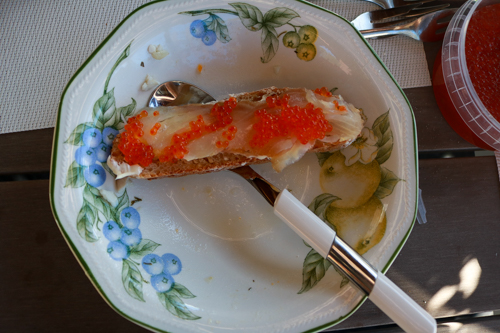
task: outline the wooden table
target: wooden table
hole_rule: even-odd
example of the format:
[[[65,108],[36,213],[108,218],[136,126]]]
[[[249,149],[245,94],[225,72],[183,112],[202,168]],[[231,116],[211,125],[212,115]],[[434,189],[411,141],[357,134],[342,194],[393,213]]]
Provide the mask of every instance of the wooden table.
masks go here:
[[[446,123],[437,107],[431,87],[405,89],[416,116],[418,137],[420,185],[427,210],[428,224],[416,224],[408,241],[386,275],[424,307],[432,301],[431,313],[439,322],[439,332],[500,332],[500,214],[500,186],[496,163],[493,156],[474,157],[476,148],[459,137]],[[53,129],[40,130],[0,135],[0,147],[3,157],[0,167],[0,213],[2,236],[0,251],[3,255],[0,267],[0,332],[145,332],[147,331],[123,318],[109,307],[94,288],[77,262],[63,238],[54,220],[49,203],[49,175]],[[358,311],[345,321],[326,331],[359,332],[401,332],[399,328],[368,300]],[[441,43],[430,43],[425,45],[430,69]],[[480,277],[476,288],[474,282],[466,279],[480,267]]]

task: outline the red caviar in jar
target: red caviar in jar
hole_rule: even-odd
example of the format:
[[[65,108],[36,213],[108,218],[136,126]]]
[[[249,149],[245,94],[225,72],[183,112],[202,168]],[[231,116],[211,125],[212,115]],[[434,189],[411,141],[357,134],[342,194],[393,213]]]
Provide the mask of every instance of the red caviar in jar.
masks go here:
[[[471,81],[478,96],[486,108],[494,118],[500,121],[500,4],[494,4],[478,9],[472,16],[467,31],[467,35],[465,43],[465,51],[468,71]]]
[[[254,134],[250,142],[250,147],[263,147],[274,138],[281,137],[296,137],[302,144],[306,144],[312,140],[323,139],[328,132],[332,131],[333,127],[326,119],[321,108],[315,108],[312,103],[308,103],[305,107],[291,106],[288,104],[289,96],[285,94],[280,98],[275,96],[271,96],[266,99],[269,109],[278,106],[282,109],[280,114],[273,114],[264,109],[255,111],[255,115],[258,121],[253,125]],[[327,90],[325,88],[322,93]]]

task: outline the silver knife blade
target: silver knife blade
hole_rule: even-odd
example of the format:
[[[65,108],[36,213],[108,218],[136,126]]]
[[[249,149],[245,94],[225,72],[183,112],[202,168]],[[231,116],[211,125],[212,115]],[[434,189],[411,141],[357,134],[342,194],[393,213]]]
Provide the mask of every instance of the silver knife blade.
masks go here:
[[[378,10],[366,12],[360,15],[350,22],[358,29],[360,30],[368,23],[372,23],[375,21],[383,20],[389,18],[409,13],[413,9],[419,7],[423,2],[419,2],[417,3],[408,5],[395,8],[388,9],[382,10]]]
[[[281,191],[281,190],[276,187],[261,176],[256,172],[249,166],[244,166],[229,170],[241,176],[249,182],[273,207],[276,200]]]
[[[379,28],[384,25],[391,25],[394,24],[386,19],[388,19],[396,17],[404,19],[414,18],[449,7],[449,4],[444,4],[433,6],[419,7],[423,2],[419,2],[418,4],[414,4],[401,7],[393,8],[386,10],[379,10],[363,13],[351,22],[357,30],[367,30]],[[394,22],[395,25],[398,22]]]

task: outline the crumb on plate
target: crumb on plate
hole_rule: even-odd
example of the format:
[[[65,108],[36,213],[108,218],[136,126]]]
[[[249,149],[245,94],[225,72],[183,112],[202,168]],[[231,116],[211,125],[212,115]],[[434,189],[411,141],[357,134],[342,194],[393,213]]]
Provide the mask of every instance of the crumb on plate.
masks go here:
[[[141,90],[144,91],[150,90],[151,89],[159,84],[160,83],[153,78],[153,77],[148,74],[145,79],[145,80],[141,86]]]
[[[148,51],[152,56],[154,59],[158,60],[162,59],[169,54],[166,50],[164,50],[160,44],[158,45],[154,45],[152,44],[148,46]]]

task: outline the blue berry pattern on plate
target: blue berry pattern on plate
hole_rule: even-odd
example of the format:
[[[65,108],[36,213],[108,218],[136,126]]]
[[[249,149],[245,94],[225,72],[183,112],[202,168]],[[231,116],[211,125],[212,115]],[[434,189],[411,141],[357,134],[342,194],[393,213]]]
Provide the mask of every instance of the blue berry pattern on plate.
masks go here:
[[[162,273],[164,268],[164,265],[162,260],[161,257],[155,254],[149,254],[145,256],[144,256],[142,260],[142,266],[145,271],[150,275],[157,275]]]
[[[91,186],[95,187],[99,187],[103,185],[105,181],[106,177],[106,175],[104,169],[101,165],[95,164],[93,164],[84,170],[84,177],[87,183]]]
[[[201,20],[196,20],[191,23],[190,28],[191,35],[196,38],[201,38],[205,35],[207,30],[207,26],[205,22]]]
[[[93,165],[94,165],[97,159],[97,155],[94,148],[91,148],[87,146],[82,146],[76,150],[75,153],[75,160],[77,164],[81,166],[86,167]]]
[[[227,43],[231,40],[228,28],[224,20],[218,14],[226,14],[238,16],[245,28],[254,32],[261,31],[261,44],[263,55],[260,62],[265,63],[270,62],[277,52],[280,44],[279,39],[283,35],[282,42],[285,47],[294,49],[295,54],[300,60],[311,61],[316,56],[316,48],[314,43],[318,36],[318,32],[316,28],[310,25],[297,25],[290,22],[295,18],[300,17],[298,13],[286,7],[277,7],[270,10],[263,14],[258,7],[245,3],[229,3],[233,10],[221,8],[206,9],[202,10],[180,12],[179,14],[194,16],[205,15],[209,17],[203,20],[198,19],[193,21],[190,25],[190,32],[193,37],[200,38],[205,45],[209,46],[214,44],[218,40],[222,43]],[[286,25],[290,26],[292,30],[289,31],[285,30],[278,33],[276,29]]]
[[[176,255],[169,253],[162,255],[162,259],[164,264],[164,273],[175,275],[179,274],[182,269],[182,264],[180,260]]]
[[[126,228],[133,229],[138,228],[138,227],[140,223],[140,216],[136,209],[135,210],[132,206],[127,208],[123,209],[120,215],[120,219],[122,223]]]
[[[180,273],[182,269],[181,261],[176,255],[169,253],[161,255],[152,253],[161,245],[151,240],[143,238],[140,228],[141,220],[139,209],[131,206],[143,200],[136,198],[130,203],[126,188],[121,194],[116,193],[118,202],[113,205],[104,198],[100,191],[107,178],[115,176],[106,164],[110,154],[113,141],[120,130],[124,128],[124,120],[136,114],[136,102],[133,98],[129,105],[122,107],[115,106],[114,88],[108,91],[108,84],[115,68],[130,54],[130,43],[119,57],[107,78],[102,96],[93,104],[92,121],[79,124],[71,133],[65,143],[75,146],[74,160],[68,168],[65,186],[75,189],[83,188],[83,203],[76,220],[76,228],[80,236],[87,242],[98,242],[101,238],[100,232],[107,242],[106,251],[111,261],[122,262],[121,280],[125,291],[137,301],[145,302],[143,291],[144,283],[149,284],[155,290],[161,305],[173,315],[186,320],[196,320],[201,318],[191,312],[182,299],[196,298],[186,287],[175,281],[172,276]],[[195,26],[194,33],[201,33],[208,38],[205,43],[214,43],[217,38],[213,34],[208,35],[202,23]],[[150,275],[149,282],[142,275]]]
[[[208,46],[213,45],[217,39],[215,32],[211,30],[210,30],[206,32],[202,38],[203,43]]]
[[[102,163],[106,162],[108,157],[109,157],[111,150],[111,146],[104,143],[101,143],[100,145],[95,148],[97,161],[101,162]]]

